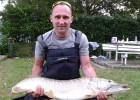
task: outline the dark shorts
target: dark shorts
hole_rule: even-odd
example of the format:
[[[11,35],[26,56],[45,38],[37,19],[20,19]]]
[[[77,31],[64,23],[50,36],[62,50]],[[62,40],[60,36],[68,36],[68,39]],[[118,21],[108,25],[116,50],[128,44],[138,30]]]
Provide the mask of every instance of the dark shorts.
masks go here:
[[[17,98],[11,100],[51,100],[51,99],[45,96],[37,97],[39,98],[34,97],[30,94],[25,94],[27,95]]]
[[[43,96],[36,98],[29,94],[25,94],[27,95],[17,98],[11,100],[51,100],[51,99],[45,96]],[[84,99],[87,100],[97,100],[97,98],[91,98],[89,99]]]

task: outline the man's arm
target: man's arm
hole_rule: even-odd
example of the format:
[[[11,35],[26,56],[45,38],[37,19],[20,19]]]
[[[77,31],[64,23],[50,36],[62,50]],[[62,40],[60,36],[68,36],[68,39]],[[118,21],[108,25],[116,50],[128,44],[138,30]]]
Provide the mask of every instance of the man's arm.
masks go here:
[[[44,61],[44,58],[39,57],[35,56],[34,64],[32,70],[32,75],[37,76],[41,76],[42,74],[42,69]],[[34,97],[36,97],[43,96],[44,92],[44,90],[39,86],[35,88],[37,89],[33,92],[32,90],[27,91],[27,93],[29,93]]]
[[[35,57],[34,65],[33,66],[32,71],[32,75],[39,76],[43,75],[42,74],[42,69],[44,61],[44,58],[39,57]]]
[[[96,73],[94,69],[92,67],[90,61],[89,55],[83,55],[85,56],[80,56],[81,67],[84,74],[84,76],[89,77],[96,77]]]
[[[97,77],[96,74],[95,70],[92,68],[90,61],[89,55],[84,55],[86,56],[80,56],[81,65],[83,73],[84,73],[85,77]],[[108,97],[105,92],[101,91],[98,91],[98,93],[97,100],[108,100]]]

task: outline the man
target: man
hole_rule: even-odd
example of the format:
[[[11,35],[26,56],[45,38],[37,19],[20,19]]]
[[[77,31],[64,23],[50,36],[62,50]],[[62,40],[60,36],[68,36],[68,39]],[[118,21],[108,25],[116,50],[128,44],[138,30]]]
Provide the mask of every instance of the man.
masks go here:
[[[96,74],[90,63],[89,53],[88,48],[88,42],[87,37],[83,34],[79,35],[77,35],[81,33],[79,30],[78,32],[70,27],[71,24],[73,20],[72,11],[71,5],[67,2],[63,1],[59,1],[55,3],[54,3],[52,7],[52,13],[50,17],[50,21],[51,21],[54,28],[48,32],[40,36],[42,38],[38,38],[38,41],[36,42],[35,55],[35,59],[34,64],[32,70],[32,74],[34,75],[46,77],[61,80],[66,80],[70,79],[79,78],[80,76],[80,71],[79,73],[80,65],[83,73],[85,77],[96,77]],[[33,93],[29,92],[34,98],[38,98],[38,100],[44,100],[40,98],[43,96],[43,89],[40,89],[42,88],[38,86],[36,89],[36,92]],[[100,93],[99,91],[97,98],[99,100],[107,100],[107,95],[101,91]],[[43,48],[42,44],[46,45],[47,50]],[[80,39],[78,44],[78,42],[76,43],[78,36]],[[43,66],[45,58],[47,63]],[[42,39],[43,43],[39,41]],[[96,100],[96,99],[92,99],[92,100]]]

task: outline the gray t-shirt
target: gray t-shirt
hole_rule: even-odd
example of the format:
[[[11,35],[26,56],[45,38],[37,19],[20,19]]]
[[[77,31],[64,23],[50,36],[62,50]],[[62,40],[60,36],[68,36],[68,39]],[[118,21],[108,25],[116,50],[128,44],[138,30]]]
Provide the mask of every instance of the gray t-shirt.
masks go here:
[[[77,31],[71,28],[70,29],[69,33],[70,32],[68,36],[64,38],[60,38],[56,37],[54,30],[54,29],[43,34],[43,40],[46,44],[49,50],[50,49],[59,49],[57,48],[61,49],[74,47],[75,39],[75,31]],[[82,55],[88,55],[89,53],[88,47],[89,48],[88,40],[85,34],[82,34],[79,47],[80,48],[79,50],[79,54]],[[39,57],[43,57],[45,56],[45,52],[41,45],[40,45],[38,41],[36,41],[35,52],[35,56]]]

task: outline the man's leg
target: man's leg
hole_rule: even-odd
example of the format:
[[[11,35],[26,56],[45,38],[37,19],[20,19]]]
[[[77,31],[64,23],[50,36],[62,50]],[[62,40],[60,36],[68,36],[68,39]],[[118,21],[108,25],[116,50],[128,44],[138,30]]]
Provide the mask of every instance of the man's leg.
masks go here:
[[[95,98],[84,99],[87,100],[97,100],[96,96]]]
[[[37,97],[39,98],[34,97],[30,94],[25,94],[27,95],[17,98],[11,100],[50,100],[52,99],[45,96]]]

